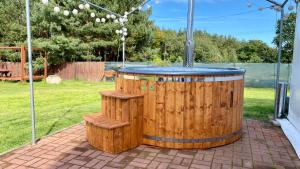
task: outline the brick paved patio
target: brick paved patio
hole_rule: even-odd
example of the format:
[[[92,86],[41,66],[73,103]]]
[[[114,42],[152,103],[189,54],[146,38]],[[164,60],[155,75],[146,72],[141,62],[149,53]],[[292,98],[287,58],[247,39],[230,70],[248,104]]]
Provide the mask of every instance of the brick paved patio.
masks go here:
[[[35,146],[27,146],[6,154],[0,157],[0,168],[40,168],[44,169],[51,168],[69,168],[73,169],[82,168],[101,168],[105,169],[116,168],[125,168],[129,169],[140,168],[155,168],[162,169],[166,168],[183,169],[187,168],[204,169],[210,168],[214,169],[241,168],[270,169],[276,168],[280,169],[283,168],[290,169],[295,168],[300,168],[300,161],[297,157],[289,142],[283,134],[280,128],[272,126],[266,123],[247,119],[244,123],[244,131],[243,138],[239,141],[231,145],[207,150],[177,150],[161,149],[148,146],[141,146],[133,150],[117,155],[112,155],[98,151],[89,146],[85,138],[85,132],[83,124],[65,130],[59,133],[43,139]]]

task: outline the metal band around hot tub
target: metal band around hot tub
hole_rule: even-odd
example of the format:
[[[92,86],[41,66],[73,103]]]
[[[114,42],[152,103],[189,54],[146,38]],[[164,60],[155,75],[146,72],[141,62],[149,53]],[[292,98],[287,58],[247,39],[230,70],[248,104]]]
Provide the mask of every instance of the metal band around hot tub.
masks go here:
[[[233,133],[220,137],[207,138],[191,139],[186,139],[170,138],[155,136],[144,135],[144,138],[147,139],[152,140],[165,142],[182,143],[198,143],[215,142],[220,142],[238,135],[240,135],[242,134],[242,130],[240,130]]]
[[[119,75],[119,77],[124,79],[131,80],[144,80],[148,81],[167,82],[215,82],[232,81],[243,80],[244,78],[244,76],[243,75],[235,76],[215,77],[167,77],[147,76],[129,75]]]

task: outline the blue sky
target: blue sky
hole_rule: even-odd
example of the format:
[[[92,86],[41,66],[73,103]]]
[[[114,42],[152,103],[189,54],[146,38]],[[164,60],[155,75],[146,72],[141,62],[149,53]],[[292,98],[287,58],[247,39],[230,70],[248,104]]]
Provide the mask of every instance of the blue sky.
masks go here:
[[[262,11],[257,10],[260,7],[267,7],[271,4],[263,0],[196,0],[195,13],[195,23],[194,25],[195,29],[201,30],[222,35],[231,35],[241,40],[259,39],[272,46],[272,41],[275,34],[275,26],[276,18],[280,18],[280,13],[276,13],[274,10],[266,9]],[[177,30],[186,28],[187,4],[188,0],[160,0],[158,4],[152,3],[153,11],[151,18],[159,27],[166,29],[172,29]],[[250,1],[252,5],[250,9],[247,5]],[[294,5],[291,0],[290,1],[288,5]],[[284,0],[276,0],[280,2]]]

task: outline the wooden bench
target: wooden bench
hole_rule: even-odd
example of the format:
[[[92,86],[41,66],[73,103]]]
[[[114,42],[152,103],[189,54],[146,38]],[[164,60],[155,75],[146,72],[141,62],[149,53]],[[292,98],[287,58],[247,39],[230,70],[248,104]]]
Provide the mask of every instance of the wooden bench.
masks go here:
[[[11,75],[12,75],[10,70],[4,69],[0,69],[0,77],[11,77]]]
[[[87,138],[89,143],[96,148],[103,151],[114,154],[129,150],[138,146],[142,144],[142,140],[143,104],[143,95],[129,94],[122,93],[117,91],[107,91],[99,93],[102,95],[102,111],[103,112],[85,116],[84,119],[86,123],[87,133]]]

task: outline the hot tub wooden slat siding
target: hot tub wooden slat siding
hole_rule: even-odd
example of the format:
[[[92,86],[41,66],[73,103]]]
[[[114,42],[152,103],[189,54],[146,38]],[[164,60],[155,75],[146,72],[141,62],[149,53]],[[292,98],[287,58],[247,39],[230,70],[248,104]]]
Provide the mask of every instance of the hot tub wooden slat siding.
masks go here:
[[[143,125],[143,143],[160,147],[184,149],[195,148],[207,148],[219,146],[231,143],[237,140],[241,137],[242,122],[243,116],[243,99],[244,79],[238,80],[207,82],[184,82],[160,81],[133,79],[126,79],[121,75],[152,77],[155,75],[148,75],[119,73],[116,83],[116,89],[122,92],[130,94],[144,94]],[[239,75],[189,76],[173,76],[161,75],[158,77],[194,77],[234,77]]]

